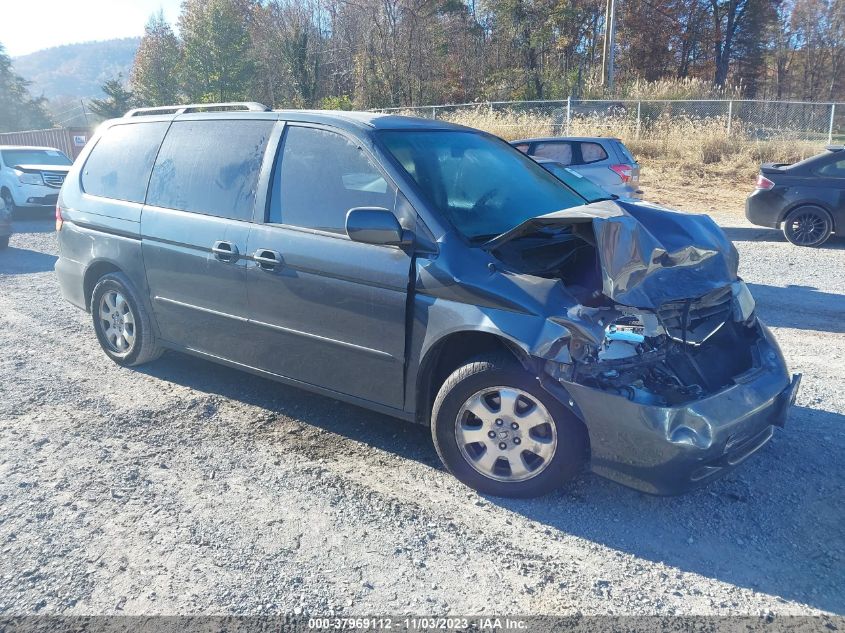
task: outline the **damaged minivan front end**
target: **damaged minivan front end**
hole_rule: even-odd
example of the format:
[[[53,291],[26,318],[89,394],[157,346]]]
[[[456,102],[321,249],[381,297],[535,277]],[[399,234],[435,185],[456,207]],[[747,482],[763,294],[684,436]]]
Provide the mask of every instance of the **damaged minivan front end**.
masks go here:
[[[544,359],[545,385],[569,401],[589,429],[592,471],[649,493],[674,494],[712,479],[749,457],[772,437],[774,426],[783,426],[801,376],[789,377],[783,357],[770,332],[756,316],[754,300],[745,283],[737,277],[738,253],[710,217],[675,213],[645,205],[608,201],[533,219],[487,244],[492,253],[524,274],[568,281],[581,302],[550,318],[568,329],[570,334],[555,341],[554,356]],[[601,288],[590,285],[590,280],[601,279]]]
[[[767,327],[757,318],[754,300],[745,283],[737,276],[738,253],[722,231],[708,216],[681,214],[643,204],[603,201],[533,218],[481,246],[492,259],[483,275],[468,267],[454,274],[461,283],[449,289],[469,296],[452,298],[475,304],[505,337],[519,344],[542,385],[581,419],[589,434],[591,471],[647,493],[677,494],[715,478],[746,459],[771,439],[775,427],[784,425],[801,376],[790,377],[783,356]],[[424,269],[417,284],[431,292],[439,274]],[[531,319],[514,315],[525,311],[533,313]]]

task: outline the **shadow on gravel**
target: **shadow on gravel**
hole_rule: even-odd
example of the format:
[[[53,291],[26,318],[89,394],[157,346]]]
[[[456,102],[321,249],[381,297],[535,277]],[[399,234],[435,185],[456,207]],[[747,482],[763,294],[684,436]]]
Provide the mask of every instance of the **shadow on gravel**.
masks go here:
[[[845,295],[823,292],[811,286],[790,285],[785,287],[770,286],[763,284],[747,283],[756,301],[761,318],[768,326],[781,327],[836,333],[845,333],[845,321],[841,318],[845,313]]]
[[[15,221],[12,226],[13,234],[38,234],[55,233],[55,222],[52,218],[48,220]]]
[[[488,497],[490,503],[548,526],[552,538],[576,536],[613,550],[724,582],[845,614],[845,578],[840,574],[845,543],[845,517],[840,486],[845,477],[845,447],[841,438],[845,415],[796,406],[786,429],[759,453],[728,476],[704,488],[679,497],[652,497],[587,474],[561,491],[538,499],[517,500]],[[272,411],[321,429],[441,470],[426,427],[408,423],[182,354],[170,353],[138,371],[210,394],[217,394]],[[672,568],[666,568],[667,592],[677,584]],[[472,502],[457,496],[456,507]],[[732,608],[731,602],[713,607]]]
[[[46,254],[35,251],[13,247],[0,250],[0,275],[5,274],[25,274],[52,271],[57,258],[56,256]]]
[[[839,614],[845,614],[845,577],[841,574],[845,544],[845,514],[841,486],[845,472],[841,429],[845,427],[845,415],[795,406],[785,430],[776,432],[776,439],[732,473],[706,487],[678,497],[655,497],[629,490],[596,477],[584,477],[568,489],[541,500],[490,500],[565,534],[572,534],[621,552],[742,587],[796,601]],[[665,579],[669,591],[675,582],[670,568]],[[731,607],[731,603],[712,606]]]
[[[761,227],[722,227],[724,232],[731,241],[738,242],[778,242],[787,243],[786,239],[780,230]],[[826,249],[841,250],[845,249],[845,237],[836,235],[832,235],[821,248],[822,250]],[[797,246],[793,248],[802,248]]]
[[[361,408],[333,399],[184,354],[169,351],[160,360],[134,369],[139,372],[210,394],[216,394],[268,410],[391,453],[429,465],[441,468],[439,459],[433,447],[428,428]]]

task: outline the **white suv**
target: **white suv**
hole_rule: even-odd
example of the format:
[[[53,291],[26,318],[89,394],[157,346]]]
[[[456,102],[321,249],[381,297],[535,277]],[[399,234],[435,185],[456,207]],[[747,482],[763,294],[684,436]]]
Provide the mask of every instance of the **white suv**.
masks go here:
[[[72,162],[64,153],[57,149],[48,147],[10,146],[0,146],[0,195],[7,209],[12,213],[21,208],[55,208],[59,192]]]

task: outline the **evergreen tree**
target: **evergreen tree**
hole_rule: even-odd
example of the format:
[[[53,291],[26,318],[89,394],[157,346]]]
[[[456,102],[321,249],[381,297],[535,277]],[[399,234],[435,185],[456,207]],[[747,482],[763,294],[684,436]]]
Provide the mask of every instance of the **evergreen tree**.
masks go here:
[[[153,15],[147,23],[144,34],[135,57],[131,73],[131,87],[137,103],[146,106],[160,106],[178,103],[180,94],[177,71],[180,58],[180,44],[170,25],[166,21],[162,10],[157,15]]]
[[[191,102],[221,102],[246,99],[253,81],[254,67],[249,32],[256,4],[255,0],[185,0],[179,20],[179,29],[183,43],[182,74],[184,91]]]
[[[52,127],[52,121],[46,109],[45,99],[41,98],[33,98],[28,89],[29,83],[13,71],[11,59],[6,53],[4,45],[0,44],[0,132],[17,131]]]
[[[135,102],[133,94],[124,87],[121,74],[115,79],[107,80],[102,87],[103,92],[107,95],[105,99],[92,99],[89,106],[91,111],[95,114],[105,119],[115,118],[123,116],[127,111],[135,107]]]

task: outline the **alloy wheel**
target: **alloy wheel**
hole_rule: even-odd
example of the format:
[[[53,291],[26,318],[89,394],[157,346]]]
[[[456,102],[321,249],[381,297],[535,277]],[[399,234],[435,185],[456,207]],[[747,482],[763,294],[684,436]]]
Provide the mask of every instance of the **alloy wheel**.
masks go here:
[[[462,456],[480,474],[499,481],[514,482],[527,480],[537,476],[551,463],[557,449],[557,434],[554,422],[546,407],[533,396],[517,388],[498,386],[484,389],[471,396],[459,410],[455,427],[456,440]]]
[[[827,220],[814,211],[809,210],[798,214],[788,219],[786,228],[792,238],[791,241],[797,245],[808,246],[817,244],[828,233]]]
[[[119,292],[115,290],[109,290],[102,295],[99,307],[99,314],[102,330],[108,345],[111,350],[119,354],[125,354],[132,350],[135,340],[135,317],[125,297]]]

